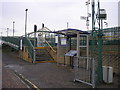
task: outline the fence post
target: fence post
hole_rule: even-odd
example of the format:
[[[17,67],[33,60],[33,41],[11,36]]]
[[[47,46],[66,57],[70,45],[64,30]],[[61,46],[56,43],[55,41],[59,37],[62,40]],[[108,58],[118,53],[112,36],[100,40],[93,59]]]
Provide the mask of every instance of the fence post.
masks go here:
[[[35,48],[34,46],[33,53],[33,63],[35,63],[36,59],[36,55],[35,57],[36,53],[35,55],[36,50],[35,52]]]
[[[103,79],[103,75],[102,64],[102,35],[103,37],[102,30],[103,26],[102,23],[102,19],[100,18],[98,18],[99,22],[99,26],[98,35],[98,67],[97,71],[98,75],[97,79],[98,83],[102,83]],[[100,15],[100,4],[98,0],[98,7],[99,17]],[[101,23],[100,25],[100,21],[101,19]],[[101,28],[100,30],[100,26],[101,24]]]
[[[94,41],[95,37],[95,2],[96,1],[92,0],[92,46],[91,44],[92,52],[92,85],[94,89],[95,85],[95,64],[94,66],[95,60],[94,61],[95,58],[95,54],[94,56],[95,52],[94,54],[95,48],[95,39]]]
[[[101,29],[99,33],[98,31],[98,71],[97,69],[98,73],[98,83],[101,83],[103,80],[103,76],[102,63],[102,34]]]

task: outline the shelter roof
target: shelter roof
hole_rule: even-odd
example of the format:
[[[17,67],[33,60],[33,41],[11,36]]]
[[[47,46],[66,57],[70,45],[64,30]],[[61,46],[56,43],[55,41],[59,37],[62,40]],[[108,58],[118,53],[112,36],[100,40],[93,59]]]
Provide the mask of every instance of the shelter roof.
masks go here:
[[[70,29],[66,29],[53,32],[59,34],[60,34],[72,37],[76,37],[78,32],[81,34],[91,34],[86,31],[75,29],[68,28]]]

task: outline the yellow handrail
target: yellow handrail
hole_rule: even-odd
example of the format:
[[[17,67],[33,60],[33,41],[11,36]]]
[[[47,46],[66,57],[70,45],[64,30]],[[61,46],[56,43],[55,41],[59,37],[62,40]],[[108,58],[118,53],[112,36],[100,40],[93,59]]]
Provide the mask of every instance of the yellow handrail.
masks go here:
[[[52,50],[54,52],[56,52],[53,47],[49,44],[49,42],[44,39],[45,41]]]

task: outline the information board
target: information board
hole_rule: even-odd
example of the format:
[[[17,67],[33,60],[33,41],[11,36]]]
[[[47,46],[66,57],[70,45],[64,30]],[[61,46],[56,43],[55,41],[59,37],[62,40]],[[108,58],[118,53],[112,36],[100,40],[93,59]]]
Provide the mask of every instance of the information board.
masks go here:
[[[75,50],[71,50],[64,55],[66,56],[75,56],[77,53],[77,51]]]
[[[66,38],[62,38],[61,41],[61,45],[66,45]]]

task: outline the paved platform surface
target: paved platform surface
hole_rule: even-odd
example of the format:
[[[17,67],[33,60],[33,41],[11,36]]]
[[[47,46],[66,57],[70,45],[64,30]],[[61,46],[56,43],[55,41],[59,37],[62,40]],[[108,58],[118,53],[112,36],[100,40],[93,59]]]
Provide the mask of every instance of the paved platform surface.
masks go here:
[[[61,65],[57,65],[54,63],[43,63],[33,64],[25,61],[17,57],[17,53],[15,52],[10,52],[12,53],[8,52],[3,52],[3,57],[2,57],[4,65],[4,68],[7,68],[13,71],[18,71],[16,72],[22,75],[37,86],[37,87],[42,88],[91,88],[91,86],[81,83],[76,82],[76,83],[73,82],[74,78],[73,68],[72,70],[70,67],[66,67]],[[111,85],[106,85],[105,87],[109,88],[110,87],[117,87],[117,84],[113,84]],[[6,71],[5,73],[9,72],[10,71]],[[20,87],[22,87],[21,84]],[[5,78],[4,76],[3,79]]]
[[[2,58],[3,60],[4,65],[5,63],[4,67],[9,69],[13,71],[17,71],[18,73],[22,75],[37,86],[37,87],[42,88],[85,88],[83,87],[87,88],[91,88],[91,86],[86,85],[82,83],[74,83],[73,81],[74,79],[73,74],[74,76],[73,71],[73,70],[68,67],[63,66],[59,65],[57,65],[54,63],[41,63],[35,64],[27,62],[17,57],[17,53],[15,52],[11,52],[11,54],[8,50],[7,52],[3,52]]]
[[[7,70],[3,65],[2,72],[2,78],[3,76],[2,81],[2,88],[28,88],[26,84],[23,82],[22,81],[14,72],[7,68]]]
[[[2,53],[1,44],[0,47],[0,90],[2,89]]]

